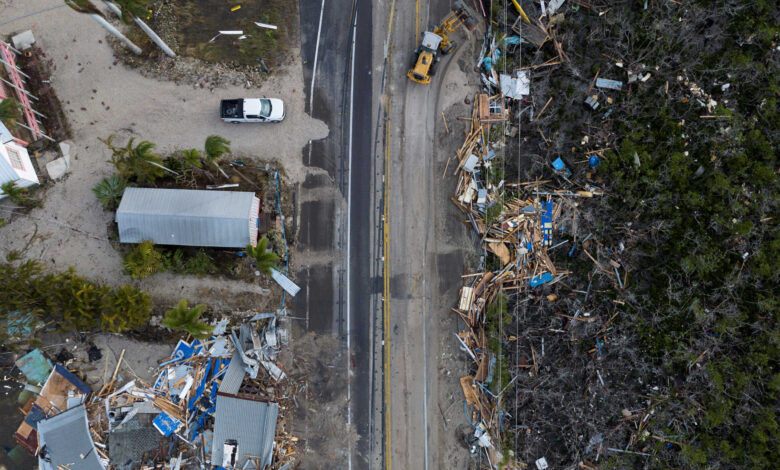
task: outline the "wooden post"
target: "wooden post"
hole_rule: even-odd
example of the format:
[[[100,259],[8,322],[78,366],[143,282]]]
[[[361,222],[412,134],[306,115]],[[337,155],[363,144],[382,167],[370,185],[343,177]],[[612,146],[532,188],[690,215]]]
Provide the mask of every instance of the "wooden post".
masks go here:
[[[445,115],[442,110],[441,114],[445,128],[447,134],[451,133],[450,132]]]

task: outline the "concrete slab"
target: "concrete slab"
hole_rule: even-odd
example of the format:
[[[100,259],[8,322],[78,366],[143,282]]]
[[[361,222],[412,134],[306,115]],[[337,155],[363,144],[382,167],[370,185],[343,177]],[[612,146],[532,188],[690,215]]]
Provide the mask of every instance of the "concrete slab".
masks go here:
[[[54,160],[46,164],[46,169],[48,174],[51,179],[56,180],[62,178],[67,172],[69,168],[68,162],[66,161],[65,157],[61,157]]]
[[[35,42],[35,38],[33,34],[32,30],[27,30],[12,37],[12,41],[14,48],[23,51],[30,48]]]

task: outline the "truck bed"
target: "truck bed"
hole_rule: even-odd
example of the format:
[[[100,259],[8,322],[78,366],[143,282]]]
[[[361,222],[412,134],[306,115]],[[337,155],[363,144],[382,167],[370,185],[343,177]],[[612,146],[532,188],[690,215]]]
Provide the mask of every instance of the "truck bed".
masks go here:
[[[243,99],[231,99],[229,100],[221,100],[220,114],[221,118],[234,119],[244,119],[243,108]]]

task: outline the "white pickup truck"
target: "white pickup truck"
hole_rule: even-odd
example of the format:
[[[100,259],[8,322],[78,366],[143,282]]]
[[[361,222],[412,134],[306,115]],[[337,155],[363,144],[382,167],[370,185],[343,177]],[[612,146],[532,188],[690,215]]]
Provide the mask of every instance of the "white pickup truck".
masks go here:
[[[221,100],[220,111],[220,117],[223,122],[233,123],[237,124],[247,122],[281,122],[285,116],[285,107],[282,100],[273,98],[247,98],[243,99],[235,99]]]

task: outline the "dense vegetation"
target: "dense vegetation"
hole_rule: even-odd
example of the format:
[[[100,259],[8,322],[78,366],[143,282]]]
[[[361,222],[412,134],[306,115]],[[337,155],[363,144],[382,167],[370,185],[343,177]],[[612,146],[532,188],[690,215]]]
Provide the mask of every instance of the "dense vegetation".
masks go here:
[[[590,2],[591,10],[568,1],[555,30],[569,61],[558,67],[533,72],[532,91],[538,109],[550,95],[555,99],[545,118],[530,127],[525,142],[520,157],[533,156],[532,143],[537,143],[548,161],[562,155],[576,172],[571,181],[605,188],[604,198],[583,204],[579,234],[592,233],[591,248],[618,257],[628,273],[625,287],[601,279],[579,247],[572,258],[555,252],[554,260],[575,272],[567,281],[569,288],[592,292],[584,304],[568,302],[569,314],[582,307],[598,318],[614,318],[606,329],[578,332],[552,367],[572,384],[552,389],[567,396],[556,411],[563,414],[545,449],[515,446],[522,458],[558,451],[572,464],[594,458],[591,437],[599,430],[598,443],[624,435],[618,450],[602,456],[597,465],[612,468],[772,468],[778,460],[779,330],[777,326],[780,239],[778,235],[778,100],[780,96],[778,9],[771,1],[661,1]],[[621,92],[600,93],[601,107],[596,113],[581,104],[596,74],[625,82]],[[623,380],[600,388],[601,401],[583,401],[581,380],[591,384],[597,371]],[[523,46],[523,65],[544,62],[557,54],[549,42],[540,49]],[[525,386],[526,408],[552,413],[530,389],[544,391],[544,378]],[[510,2],[493,2],[495,20],[512,24],[515,18]],[[600,167],[593,169],[574,161],[594,150],[602,150]],[[653,411],[637,430],[630,407]],[[500,67],[520,66],[518,51],[503,58]],[[626,84],[629,70],[651,75],[647,80]],[[616,416],[602,418],[610,400]],[[589,376],[566,368],[591,368]],[[537,176],[538,165],[520,180]],[[531,316],[519,324],[528,331]],[[592,358],[593,344],[598,345],[598,357]],[[557,347],[547,336],[549,352]],[[528,427],[545,429],[538,421]],[[538,323],[549,328],[546,317]]]
[[[147,240],[138,244],[124,256],[123,266],[126,274],[130,275],[133,279],[145,278],[159,272],[166,271],[176,274],[191,274],[199,277],[218,271],[217,267],[207,253],[202,249],[190,249],[186,252],[179,248],[164,248],[155,246],[152,241]]]
[[[776,407],[780,386],[777,364],[778,354],[777,301],[780,246],[778,235],[777,134],[780,123],[777,106],[780,83],[777,67],[777,13],[768,2],[701,2],[711,13],[696,9],[685,18],[698,28],[719,27],[718,39],[707,41],[706,48],[684,47],[690,27],[675,35],[673,30],[653,28],[661,20],[648,10],[634,17],[634,31],[657,44],[656,63],[679,64],[687,70],[673,86],[681,90],[664,99],[661,84],[638,89],[619,110],[623,116],[616,128],[620,143],[606,155],[603,172],[611,193],[609,204],[622,220],[633,220],[636,240],[631,289],[634,299],[624,319],[631,323],[649,359],[680,384],[654,421],[662,430],[673,416],[689,423],[688,432],[680,432],[681,464],[690,467],[770,468],[778,460]],[[711,113],[684,94],[694,82],[715,90],[719,103]],[[661,73],[671,82],[680,71],[673,69]],[[715,114],[719,118],[698,118]],[[606,230],[603,236],[617,235]]]
[[[79,275],[71,268],[67,271],[57,272],[46,271],[41,263],[31,260],[17,264],[0,264],[0,319],[14,312],[29,313],[35,318],[47,322],[52,322],[58,329],[83,331],[98,328],[104,331],[119,332],[138,328],[146,323],[152,310],[151,299],[147,293],[131,286],[122,286],[113,288],[90,281]]]

